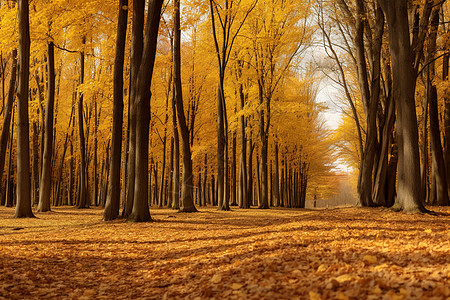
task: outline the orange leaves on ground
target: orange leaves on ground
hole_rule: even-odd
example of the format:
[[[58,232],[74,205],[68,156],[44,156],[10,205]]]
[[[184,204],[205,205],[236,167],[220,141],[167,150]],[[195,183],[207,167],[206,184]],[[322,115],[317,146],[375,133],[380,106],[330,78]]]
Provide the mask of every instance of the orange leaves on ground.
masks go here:
[[[137,224],[122,221],[101,222],[101,210],[93,209],[80,211],[72,208],[55,208],[54,212],[37,214],[38,219],[12,219],[13,209],[1,207],[0,215],[0,298],[66,298],[71,299],[128,298],[246,299],[421,299],[425,298],[446,299],[450,296],[450,235],[448,231],[450,220],[448,208],[437,208],[441,216],[409,215],[380,209],[290,210],[285,209],[218,211],[212,208],[205,208],[198,214],[177,214],[170,210],[152,210],[152,216],[156,222]]]

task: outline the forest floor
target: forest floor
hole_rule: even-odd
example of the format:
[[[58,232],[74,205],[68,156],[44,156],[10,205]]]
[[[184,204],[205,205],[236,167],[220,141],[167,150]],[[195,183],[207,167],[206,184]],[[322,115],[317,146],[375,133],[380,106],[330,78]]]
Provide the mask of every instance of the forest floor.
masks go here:
[[[37,219],[13,219],[14,209],[0,207],[0,299],[279,299],[450,299],[450,208],[433,208],[440,216],[396,213],[386,209],[346,208],[318,210],[256,209],[221,212],[211,208],[200,208],[200,213],[182,214],[166,209],[151,209],[153,223],[128,223],[123,220],[101,222],[102,211],[97,208],[78,210],[74,208],[53,208],[53,212],[36,214]]]

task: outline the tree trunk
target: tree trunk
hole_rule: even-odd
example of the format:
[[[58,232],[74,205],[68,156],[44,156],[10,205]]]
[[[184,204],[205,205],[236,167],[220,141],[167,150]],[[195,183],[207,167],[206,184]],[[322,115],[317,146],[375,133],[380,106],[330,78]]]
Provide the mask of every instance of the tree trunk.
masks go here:
[[[431,198],[431,203],[438,205],[450,205],[448,193],[448,189],[447,185],[445,165],[443,156],[443,152],[441,143],[439,125],[439,116],[437,98],[437,91],[436,86],[429,82],[430,86],[430,98],[429,102],[430,116],[430,122],[431,142],[433,165],[433,171],[436,182],[436,198]]]
[[[171,137],[170,155],[169,162],[169,172],[168,191],[168,207],[172,207],[173,203],[173,183],[174,163],[174,139],[175,138]]]
[[[252,142],[252,137],[250,137],[248,141],[249,143],[249,150],[248,165],[247,170],[248,174],[247,185],[247,189],[246,202],[243,208],[250,208],[253,202],[253,154],[254,146]]]
[[[176,100],[174,95],[172,103],[173,115],[173,124],[174,146],[174,162],[173,185],[172,197],[173,196],[172,208],[178,210],[180,207],[180,189],[179,185],[180,179],[180,171],[179,160],[180,156],[179,143],[179,137],[176,113]]]
[[[39,174],[41,174],[40,169],[39,158],[40,154],[39,137],[39,126],[37,121],[33,121],[32,126],[32,138],[31,136],[32,143],[31,154],[32,152],[31,161],[31,196],[32,206],[38,204],[39,198]]]
[[[207,172],[208,168],[207,161],[207,154],[205,154],[204,165],[204,171],[203,186],[204,190],[203,197],[203,206],[206,206],[207,202],[210,202],[206,200],[209,196],[209,191],[207,187]]]
[[[175,95],[177,114],[182,143],[183,159],[182,190],[182,197],[180,205],[180,212],[196,212],[197,210],[194,205],[193,192],[193,183],[192,160],[191,155],[189,131],[184,112],[183,105],[181,78],[181,41],[180,18],[180,0],[175,0],[174,15],[174,79]]]
[[[4,112],[3,123],[0,140],[0,185],[4,184],[3,183],[3,176],[6,157],[6,153],[8,141],[13,136],[9,136],[11,124],[11,118],[13,110],[14,99],[15,91],[16,78],[17,64],[17,58],[16,60],[17,53],[17,49],[14,49],[12,53],[12,62],[10,79],[6,105]],[[5,200],[2,195],[2,198],[0,202],[4,203]],[[2,78],[5,76],[2,74]]]
[[[30,37],[29,26],[29,13],[28,0],[18,0],[18,23],[19,39],[18,62],[17,113],[17,202],[14,217],[18,218],[29,217],[34,217],[31,207],[30,180],[29,133],[28,98],[29,82]]]
[[[447,184],[449,191],[450,195],[450,95],[447,93],[444,97],[444,103],[445,107],[444,116],[444,130],[445,136],[444,143],[445,159],[447,179]],[[449,68],[450,54],[446,54],[443,58],[442,78],[445,82],[449,80]]]
[[[419,153],[417,120],[415,108],[415,76],[413,51],[410,42],[410,38],[408,21],[407,0],[398,1],[378,0],[382,7],[387,20],[389,31],[389,37],[392,65],[394,98],[396,102],[397,116],[397,129],[399,160],[398,173],[398,193],[394,209],[409,212],[414,212],[425,211],[423,204],[423,195],[421,188],[420,167],[418,163],[420,160]]]
[[[79,92],[78,111],[79,139],[80,151],[80,167],[79,197],[79,201],[77,207],[81,209],[89,207],[89,203],[87,201],[88,197],[87,184],[86,154],[86,146],[84,130],[83,105],[83,93]],[[80,76],[79,83],[80,85],[84,83],[85,62],[85,58],[84,49],[80,54]],[[82,39],[82,47],[84,48],[85,42],[85,36]]]
[[[274,201],[275,201],[274,205],[276,206],[280,206],[280,188],[279,177],[280,179],[279,170],[279,155],[278,142],[275,142],[275,164],[274,169],[275,167],[274,174]]]
[[[44,138],[44,148],[42,160],[42,168],[40,184],[38,212],[43,212],[50,211],[50,207],[52,171],[53,140],[53,125],[54,111],[55,89],[55,79],[54,56],[54,43],[49,41],[48,46],[47,60],[48,70],[47,105],[46,103]]]
[[[436,53],[436,46],[437,32],[439,24],[439,8],[432,11],[430,32],[428,40],[427,53],[427,61],[431,63],[427,68],[427,76],[426,88],[430,113],[430,134],[432,154],[433,176],[435,180],[435,189],[436,195],[432,194],[431,203],[439,205],[450,205],[448,193],[447,178],[443,152],[440,135],[438,103],[437,90],[434,82],[435,72],[435,65],[433,60]]]
[[[13,186],[14,186],[12,178],[13,168],[12,163],[13,163],[12,159],[13,145],[14,125],[15,124],[11,124],[11,129],[10,127],[11,132],[9,144],[9,156],[8,161],[7,176],[5,190],[6,188],[5,199],[5,206],[8,207],[12,207],[14,203],[13,198]],[[14,122],[14,109],[12,112],[12,123]]]
[[[240,127],[241,143],[240,166],[239,180],[240,186],[239,193],[239,208],[245,208],[246,206],[248,190],[247,167],[247,143],[245,131],[246,129],[246,124],[244,115],[242,114],[240,118]],[[241,83],[239,87],[240,102],[241,106],[240,107],[242,112],[244,110],[245,102],[245,97],[243,93],[243,87]]]
[[[150,93],[151,82],[156,52],[157,40],[162,4],[163,0],[150,0],[148,6],[147,24],[145,30],[145,40],[142,58],[136,82],[136,99],[135,103],[136,109],[136,139],[135,182],[134,199],[132,212],[128,219],[136,222],[147,221],[151,220],[148,203],[148,161],[149,139],[150,105],[151,91]]]
[[[231,179],[231,205],[233,206],[237,206],[237,195],[236,176],[236,148],[237,144],[236,137],[236,133],[233,134],[232,149],[232,160]]]
[[[123,113],[124,104],[123,101],[123,79],[124,61],[126,38],[128,7],[128,0],[119,0],[119,6],[117,30],[116,47],[114,66],[113,104],[113,123],[111,144],[111,159],[108,189],[104,213],[103,216],[103,220],[107,221],[116,219],[119,215],[120,203],[120,177],[121,161],[122,139]]]
[[[135,181],[136,145],[136,107],[137,79],[142,57],[143,47],[143,37],[145,0],[133,0],[133,16],[131,44],[130,88],[129,101],[130,108],[129,117],[129,131],[130,133],[129,137],[128,160],[127,172],[128,176],[125,207],[122,215],[126,218],[131,214],[133,206]]]

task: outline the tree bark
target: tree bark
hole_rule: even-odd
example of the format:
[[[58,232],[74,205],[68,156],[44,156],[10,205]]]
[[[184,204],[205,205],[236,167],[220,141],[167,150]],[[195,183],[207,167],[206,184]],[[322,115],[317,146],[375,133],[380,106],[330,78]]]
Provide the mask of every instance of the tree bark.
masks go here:
[[[47,57],[48,75],[47,100],[45,116],[44,143],[44,149],[42,159],[42,168],[40,184],[38,212],[43,212],[50,211],[51,195],[52,166],[53,144],[53,125],[54,111],[55,89],[55,79],[54,56],[54,46],[53,42],[49,42],[48,45]]]
[[[29,19],[29,13],[28,0],[18,0],[18,20],[19,24],[18,28],[19,34],[18,67],[17,108],[17,202],[14,217],[18,218],[29,217],[34,217],[31,207],[30,180],[29,131],[28,101],[29,79],[30,42]]]
[[[121,161],[122,139],[123,113],[124,104],[123,101],[123,79],[124,61],[126,38],[128,8],[128,0],[119,0],[119,6],[117,30],[116,47],[114,66],[113,104],[113,123],[111,145],[111,159],[107,197],[103,216],[103,220],[107,221],[115,219],[119,216],[120,202],[120,177]]]
[[[86,160],[86,146],[84,130],[83,105],[83,93],[81,92],[79,93],[78,108],[79,144],[80,148],[80,164],[79,201],[77,207],[81,209],[89,207],[88,198],[88,194]],[[80,54],[80,74],[79,85],[84,84],[85,62],[85,54],[83,48]],[[84,48],[86,38],[83,35],[82,40],[82,47]]]
[[[416,162],[420,161],[419,153],[417,120],[415,108],[415,75],[413,51],[410,42],[410,37],[408,21],[407,0],[396,1],[378,0],[386,17],[389,30],[389,37],[392,65],[394,98],[396,102],[397,116],[397,130],[399,161],[398,170],[398,194],[394,205],[394,209],[409,212],[414,212],[425,211],[423,204],[423,194],[421,189],[420,170],[420,165]]]
[[[132,221],[139,222],[147,221],[151,220],[148,203],[148,161],[149,139],[150,105],[151,91],[150,93],[151,82],[156,52],[157,40],[162,4],[163,0],[150,0],[148,7],[147,25],[145,31],[145,40],[142,58],[136,82],[136,99],[135,103],[136,107],[136,154],[135,187],[132,214],[127,218]]]
[[[16,79],[17,63],[17,49],[14,49],[12,53],[12,62],[10,79],[9,84],[9,88],[7,97],[6,106],[4,111],[3,124],[0,140],[0,185],[4,184],[3,183],[3,176],[6,157],[6,153],[8,142],[10,138],[11,116],[12,116],[14,100],[15,92]],[[4,203],[5,199],[1,199],[0,202]]]
[[[183,162],[182,185],[182,191],[180,207],[180,212],[196,212],[197,210],[194,205],[193,190],[193,181],[192,162],[189,131],[184,112],[183,105],[181,78],[181,41],[180,18],[180,0],[175,0],[174,15],[174,78],[175,96],[178,121],[182,140]]]
[[[137,87],[136,83],[142,58],[143,48],[143,37],[145,0],[133,0],[133,16],[131,44],[130,90],[129,101],[130,108],[129,117],[129,130],[130,134],[129,138],[128,159],[127,173],[128,175],[126,201],[124,210],[122,213],[123,217],[127,218],[131,214],[133,206],[134,196],[136,161],[136,99]]]
[[[14,186],[12,178],[13,168],[12,164],[13,164],[12,158],[13,146],[14,125],[12,124],[10,129],[11,131],[11,137],[9,143],[9,154],[8,161],[7,176],[6,181],[5,206],[8,207],[12,207],[14,203],[13,198],[13,190]],[[12,122],[14,122],[14,109],[12,112]]]

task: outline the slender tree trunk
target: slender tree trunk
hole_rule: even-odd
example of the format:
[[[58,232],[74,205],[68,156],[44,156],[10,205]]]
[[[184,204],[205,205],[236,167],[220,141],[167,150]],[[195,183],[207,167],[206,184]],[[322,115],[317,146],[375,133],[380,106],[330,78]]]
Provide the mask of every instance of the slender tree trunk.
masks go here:
[[[162,208],[164,205],[164,200],[163,202],[164,196],[164,183],[165,179],[166,159],[166,155],[167,137],[167,133],[165,128],[165,131],[163,139],[163,155],[162,160],[161,179],[161,183],[159,196],[158,201],[158,207]]]
[[[432,13],[431,18],[431,23],[430,32],[428,40],[427,53],[427,61],[431,62],[427,69],[427,80],[426,85],[427,97],[429,97],[430,123],[430,132],[433,166],[433,176],[435,180],[435,187],[436,195],[432,194],[431,203],[439,205],[450,205],[447,182],[447,177],[440,134],[437,89],[434,82],[435,72],[435,65],[433,61],[436,51],[436,46],[437,32],[439,24],[439,10],[435,9]]]
[[[203,198],[203,206],[206,206],[207,202],[210,202],[208,201],[207,200],[209,194],[209,191],[207,187],[207,172],[208,168],[207,161],[207,154],[205,154],[204,163],[204,172],[203,185],[204,189]]]
[[[16,55],[17,57],[17,51],[15,48],[12,53],[12,62],[10,79],[6,105],[4,112],[3,123],[0,140],[0,185],[4,184],[3,183],[3,176],[6,157],[6,153],[8,142],[8,140],[13,138],[9,136],[11,124],[11,118],[13,110],[16,80],[17,62]],[[3,196],[0,202],[4,203],[5,199],[4,200]],[[2,74],[2,78],[5,76]]]
[[[180,207],[180,189],[179,185],[180,179],[180,171],[179,160],[180,156],[179,143],[179,137],[176,113],[176,105],[175,94],[172,102],[173,116],[173,125],[174,147],[174,162],[173,185],[173,199],[172,208],[178,210]]]
[[[119,0],[119,6],[117,30],[116,48],[114,65],[113,108],[113,122],[111,146],[111,159],[108,189],[106,202],[103,216],[103,220],[107,221],[115,219],[119,216],[120,200],[120,177],[121,161],[122,139],[123,113],[124,104],[123,101],[123,79],[124,61],[126,38],[128,7],[128,0]]]
[[[93,173],[94,179],[94,189],[93,193],[94,203],[95,206],[98,206],[98,186],[99,182],[98,173],[98,128],[99,124],[98,119],[99,119],[97,107],[97,99],[95,99],[94,102],[94,150],[93,148],[94,154],[94,163],[93,161],[94,167],[94,175]]]
[[[240,166],[239,183],[240,181],[239,198],[239,208],[245,208],[247,200],[248,189],[247,182],[248,184],[247,175],[247,143],[245,131],[246,129],[245,116],[242,114],[240,118],[240,127],[241,143]],[[245,97],[243,91],[243,87],[241,83],[239,87],[240,102],[241,106],[240,107],[242,112],[244,110],[245,102]]]
[[[6,193],[5,206],[8,207],[12,207],[13,205],[13,186],[14,186],[12,178],[13,174],[12,174],[14,170],[12,165],[13,163],[12,159],[13,145],[14,129],[14,125],[15,124],[11,124],[11,129],[10,127],[11,132],[9,144],[9,154],[8,163],[7,174],[6,185],[5,190],[6,188]],[[12,123],[14,122],[14,109],[12,112]]]
[[[280,199],[279,180],[280,176],[279,173],[279,154],[278,143],[276,140],[275,145],[275,164],[274,169],[275,167],[274,182],[274,194],[275,206],[280,206]]]
[[[29,129],[28,102],[29,78],[30,41],[29,20],[29,9],[27,0],[18,0],[18,23],[19,39],[18,62],[17,113],[17,202],[14,217],[18,218],[29,217],[34,217],[31,207],[30,180]]]
[[[49,41],[48,46],[47,60],[48,70],[47,104],[46,105],[44,135],[45,133],[44,142],[44,148],[42,160],[42,168],[40,184],[38,211],[43,212],[50,211],[50,205],[52,170],[53,142],[53,125],[54,111],[55,89],[55,79],[54,56],[54,43]]]
[[[180,212],[196,212],[197,210],[194,205],[193,192],[193,183],[192,160],[189,138],[189,131],[184,112],[183,105],[181,78],[181,41],[180,18],[180,0],[175,0],[174,15],[174,78],[175,95],[177,114],[182,141],[183,161],[182,190],[182,196],[180,206]]]
[[[39,181],[40,167],[39,158],[40,154],[39,137],[39,126],[37,121],[33,121],[32,126],[32,136],[31,138],[32,142],[31,155],[32,153],[31,160],[31,176],[32,174],[31,183],[31,196],[32,206],[38,203],[39,199]]]
[[[169,162],[169,172],[168,191],[168,207],[172,207],[173,203],[173,184],[174,164],[174,139],[175,138],[171,137],[170,155]]]
[[[237,195],[236,176],[236,149],[237,145],[236,136],[236,131],[233,135],[232,147],[232,160],[231,179],[231,205],[233,206],[237,206]]]
[[[88,197],[87,184],[86,154],[86,146],[84,130],[83,105],[83,93],[79,92],[78,109],[79,143],[80,147],[80,166],[79,201],[77,207],[81,209],[89,207],[89,203],[87,201]],[[84,49],[83,49],[80,55],[80,78],[79,83],[80,85],[84,83],[85,62],[85,58]],[[85,44],[85,37],[82,37],[82,42],[83,48]]]
[[[252,141],[252,137],[250,137],[248,141],[249,143],[249,150],[248,165],[247,172],[248,170],[247,189],[246,202],[244,208],[250,208],[253,203],[253,154],[254,146]]]

